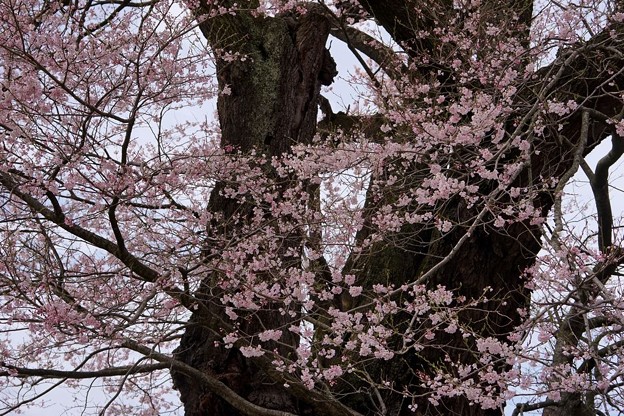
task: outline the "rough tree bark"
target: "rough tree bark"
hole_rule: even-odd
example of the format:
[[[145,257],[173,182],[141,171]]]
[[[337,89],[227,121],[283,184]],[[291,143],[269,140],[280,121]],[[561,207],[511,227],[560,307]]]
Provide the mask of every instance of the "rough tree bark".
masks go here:
[[[217,76],[220,89],[230,88],[230,93],[220,95],[217,106],[222,133],[221,146],[231,148],[246,154],[253,150],[272,156],[279,156],[295,144],[310,143],[315,134],[318,109],[318,101],[321,85],[329,85],[336,74],[335,65],[325,46],[331,26],[325,16],[312,11],[300,17],[294,15],[257,18],[245,12],[205,20],[200,26],[212,49],[218,53],[226,51],[244,54],[249,59],[230,61],[217,58]],[[245,358],[234,349],[227,349],[214,345],[224,335],[214,331],[214,322],[224,315],[214,283],[218,276],[209,276],[195,295],[211,306],[193,314],[187,331],[177,351],[177,358],[195,367],[216,375],[241,396],[253,403],[269,409],[277,409],[300,414],[309,412],[310,406],[304,405],[281,385],[275,382],[256,365]],[[212,415],[238,415],[236,410],[200,385],[179,373],[174,373],[175,384],[180,392],[187,416]],[[241,206],[235,201],[223,196],[223,184],[217,184],[211,195],[208,209],[225,224],[235,215],[241,215]],[[291,320],[276,313],[266,313],[255,321],[248,322],[250,329],[259,328],[260,321],[274,323],[276,327]],[[284,239],[282,258],[288,248],[297,247],[298,236],[293,234]],[[293,335],[285,342],[294,348],[279,347],[285,357],[296,347],[298,339]],[[194,12],[203,20],[212,11],[203,5]],[[300,261],[297,255],[283,263],[285,267]],[[220,230],[225,236],[232,232],[224,228]]]
[[[315,133],[320,87],[331,83],[336,70],[325,46],[332,22],[321,13],[314,12],[259,18],[245,12],[206,19],[210,11],[202,5],[195,10],[210,47],[218,53],[226,49],[250,56],[245,62],[217,60],[217,72],[220,88],[231,88],[231,94],[219,96],[218,106],[223,146],[231,146],[244,152],[255,150],[271,155],[284,154],[294,143],[310,143]],[[518,310],[527,304],[530,294],[525,290],[521,275],[523,270],[533,263],[540,248],[540,229],[527,223],[519,223],[501,230],[482,226],[472,232],[453,259],[435,272],[426,283],[432,287],[441,284],[470,299],[481,296],[485,287],[491,287],[493,295],[486,308],[461,316],[474,332],[504,340],[519,322]],[[216,376],[244,398],[262,407],[300,414],[330,415],[341,414],[339,410],[322,406],[291,390],[287,390],[260,366],[235,350],[214,346],[222,334],[215,331],[215,323],[222,314],[212,282],[215,276],[209,276],[196,296],[208,306],[194,313],[176,355],[183,362]],[[519,128],[523,134],[530,135],[532,127],[522,121],[545,94],[556,92],[561,102],[578,97],[590,97],[582,106],[610,117],[622,111],[621,100],[606,93],[624,86],[624,78],[620,72],[624,62],[621,58],[607,58],[604,52],[609,46],[620,47],[620,40],[604,34],[579,47],[571,61],[564,53],[533,82],[518,86],[517,101],[526,103],[526,113],[510,116],[510,132]],[[402,246],[370,247],[375,256],[362,256],[347,263],[347,270],[358,274],[358,281],[371,288],[382,277],[398,285],[432,269],[432,260],[446,257],[467,231],[459,228],[441,238],[433,229],[403,230],[409,241]],[[453,10],[453,0],[436,1],[419,11],[420,2],[360,0],[361,4],[414,59],[421,53],[435,54],[436,37],[416,37],[415,33],[433,28]],[[537,151],[530,164],[517,179],[519,185],[554,177],[561,178],[573,164],[575,148],[580,139],[583,108],[569,116],[563,130],[550,132],[532,143]],[[181,394],[187,416],[240,414],[224,401],[181,373],[174,373],[175,385]],[[427,374],[441,358],[440,351],[424,351],[418,356],[371,364],[368,373],[379,374],[389,367],[395,376],[395,391],[410,384],[419,372]],[[445,399],[436,408],[423,398],[416,415],[502,415],[501,410],[483,410],[463,398]],[[532,1],[519,0],[496,7],[494,2],[482,1],[484,10],[491,7],[490,22],[500,24],[512,17],[530,26]],[[241,207],[221,194],[222,186],[216,185],[208,208],[227,220]],[[459,336],[449,336],[446,341],[450,358],[455,361],[471,362],[470,346]],[[585,153],[609,134],[609,127],[602,119],[591,118]],[[451,200],[444,211],[458,223],[464,223],[478,215],[478,207],[469,209]],[[362,414],[377,414],[364,394],[345,396],[344,405]],[[388,415],[413,415],[398,393],[384,398]],[[568,401],[548,411],[548,415],[583,414],[583,403]],[[554,195],[550,190],[535,196],[535,206],[545,213],[553,207]],[[452,73],[440,71],[434,66],[419,67],[417,76],[429,76],[433,69],[452,90]],[[610,68],[617,72],[611,79],[612,86],[605,84],[604,72]],[[373,228],[369,222],[356,238],[361,242]],[[372,213],[376,202],[367,200],[367,206]],[[298,236],[292,234],[290,246],[295,247]],[[517,33],[525,43],[528,32]],[[294,347],[298,340],[293,336],[288,342]],[[275,313],[270,319],[280,322],[280,315]],[[623,28],[617,27],[615,32],[621,37]]]

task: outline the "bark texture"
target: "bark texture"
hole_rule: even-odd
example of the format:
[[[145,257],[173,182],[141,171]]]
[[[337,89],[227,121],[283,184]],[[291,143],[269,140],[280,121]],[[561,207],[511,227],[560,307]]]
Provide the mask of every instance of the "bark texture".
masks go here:
[[[246,154],[253,151],[270,156],[277,156],[289,150],[292,145],[310,142],[315,134],[320,85],[329,85],[336,74],[335,64],[324,46],[330,30],[329,20],[313,11],[300,16],[294,14],[286,16],[259,18],[243,11],[234,16],[222,16],[207,20],[200,26],[214,51],[225,53],[240,53],[248,58],[244,60],[217,59],[217,74],[220,89],[229,88],[231,93],[219,95],[218,112],[222,133],[221,144]],[[207,278],[199,291],[194,295],[208,307],[194,313],[189,323],[189,327],[176,353],[177,358],[193,367],[214,375],[245,399],[262,407],[300,414],[312,414],[309,405],[304,405],[280,384],[270,378],[260,367],[244,357],[236,348],[228,349],[218,346],[224,335],[214,331],[226,324],[219,321],[225,316],[216,286],[217,274]],[[193,380],[179,373],[174,373],[175,386],[180,392],[187,416],[220,415],[234,416],[239,414],[234,408]],[[221,235],[233,235],[237,228],[228,221],[243,210],[252,210],[253,206],[245,206],[223,195],[224,184],[217,184],[211,195],[208,209],[217,215],[224,227],[216,227]],[[244,324],[249,327],[240,330],[258,331],[261,322],[274,324],[276,328],[292,319],[277,312],[264,312]],[[297,246],[299,235],[285,236],[282,246],[283,266],[296,265],[300,260],[298,256],[286,257],[286,250]],[[291,334],[278,349],[285,357],[289,356],[298,344],[298,338]],[[201,16],[208,14],[210,10],[200,9],[195,12]]]

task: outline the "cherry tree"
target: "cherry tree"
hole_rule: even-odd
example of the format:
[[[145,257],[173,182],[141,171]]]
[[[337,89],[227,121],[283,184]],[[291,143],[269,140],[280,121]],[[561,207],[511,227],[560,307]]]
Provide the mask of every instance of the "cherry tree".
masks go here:
[[[624,333],[621,213],[612,212],[610,173],[624,151],[624,11],[620,1],[364,0],[334,1],[202,0],[3,0],[0,4],[0,376],[2,415],[50,404],[49,394],[59,387],[84,394],[66,410],[89,414],[282,415],[500,415],[504,414],[603,415],[624,411]],[[577,171],[585,174],[593,197],[590,210],[565,189]],[[340,41],[348,47],[357,66],[352,72],[338,71],[331,46]],[[351,105],[339,108],[341,90],[331,88],[340,76],[359,94]],[[585,157],[602,142],[610,145],[594,166]]]

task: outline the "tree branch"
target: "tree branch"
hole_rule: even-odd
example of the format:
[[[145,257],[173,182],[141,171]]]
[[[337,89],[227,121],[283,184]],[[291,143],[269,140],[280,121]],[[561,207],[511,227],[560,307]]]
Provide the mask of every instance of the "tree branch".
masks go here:
[[[166,369],[170,367],[168,363],[153,363],[155,364],[114,367],[94,371],[60,370],[37,368],[19,367],[0,362],[0,366],[8,369],[10,371],[0,371],[0,376],[12,376],[17,372],[17,377],[40,377],[48,379],[83,379],[107,377],[122,376],[144,373],[149,373],[157,370]]]
[[[609,195],[609,188],[608,177],[609,169],[624,153],[624,138],[621,137],[614,133],[612,136],[612,148],[605,156],[601,158],[597,164],[595,172],[590,183],[595,199],[598,217],[598,242],[600,251],[605,253],[612,244],[612,231],[613,221],[611,205]]]
[[[90,244],[107,252],[117,258],[131,271],[143,280],[149,282],[156,282],[161,275],[155,270],[139,260],[138,258],[126,250],[122,250],[113,242],[82,227],[76,225],[69,220],[62,211],[56,212],[50,209],[34,197],[20,190],[20,186],[9,173],[0,172],[0,183],[10,194],[14,195],[25,203],[31,209],[42,216],[46,220],[56,225],[66,231]],[[166,293],[179,300],[181,304],[187,307],[194,303],[194,299],[183,290],[176,288],[166,289]]]
[[[342,24],[338,27],[331,28],[330,34],[345,43],[352,51],[357,50],[363,53],[378,64],[381,69],[393,79],[397,79],[407,72],[407,66],[397,58],[397,53],[371,36],[355,28]]]

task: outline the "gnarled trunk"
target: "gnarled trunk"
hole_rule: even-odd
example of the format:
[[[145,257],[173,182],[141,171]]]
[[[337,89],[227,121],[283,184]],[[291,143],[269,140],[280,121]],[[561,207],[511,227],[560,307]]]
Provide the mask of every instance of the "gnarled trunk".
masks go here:
[[[335,75],[335,64],[324,46],[330,30],[327,18],[313,12],[300,16],[258,18],[240,11],[236,16],[222,16],[207,20],[201,26],[213,49],[225,54],[241,54],[230,59],[217,58],[217,76],[222,93],[219,97],[218,104],[222,148],[245,155],[253,151],[267,156],[267,165],[262,167],[271,177],[270,157],[284,154],[295,144],[310,143],[315,133],[320,88],[322,84],[329,85]],[[307,407],[298,402],[283,385],[275,382],[260,368],[234,348],[225,348],[222,342],[224,334],[217,331],[220,319],[227,320],[219,294],[218,283],[222,276],[215,272],[205,279],[195,296],[205,306],[194,313],[176,354],[178,359],[221,380],[243,398],[262,407],[302,414],[307,412]],[[187,416],[234,416],[239,414],[233,407],[181,373],[173,373],[175,385],[180,392]],[[251,214],[254,207],[229,198],[223,192],[225,185],[219,182],[212,192],[208,209],[219,221],[214,226],[222,238],[234,237],[240,226],[239,219]],[[259,332],[261,328],[277,328],[293,320],[268,305],[266,310],[245,321],[243,332]],[[279,255],[282,260],[282,267],[296,266],[301,258],[287,253],[289,249],[298,250],[300,237],[294,232],[283,237]],[[295,334],[285,334],[278,349],[282,356],[291,356],[299,341]],[[197,10],[199,15],[207,10]]]

